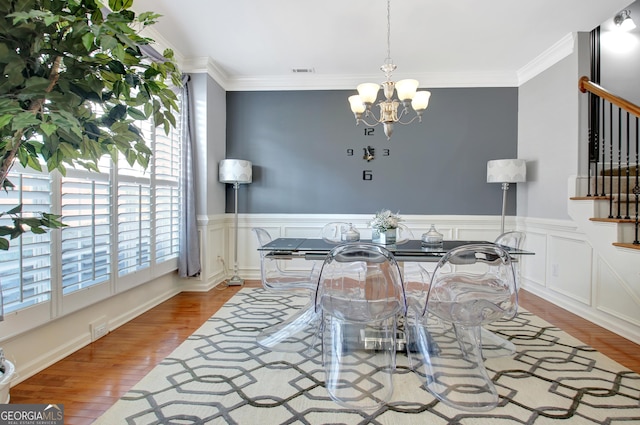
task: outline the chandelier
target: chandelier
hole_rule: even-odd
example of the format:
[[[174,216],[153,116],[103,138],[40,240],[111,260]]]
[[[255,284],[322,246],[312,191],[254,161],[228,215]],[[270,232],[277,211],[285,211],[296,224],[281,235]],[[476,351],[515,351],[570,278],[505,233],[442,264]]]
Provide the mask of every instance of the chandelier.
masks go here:
[[[391,79],[391,74],[396,68],[390,53],[390,0],[387,0],[387,56],[384,63],[380,68],[387,79],[382,83],[385,99],[379,102],[380,113],[377,118],[371,108],[376,101],[381,85],[374,83],[364,83],[357,86],[358,95],[351,95],[348,99],[356,120],[356,125],[363,123],[370,128],[382,123],[385,134],[389,140],[393,132],[394,123],[408,124],[417,119],[420,123],[422,119],[422,112],[427,108],[431,94],[429,91],[416,91],[420,82],[413,79],[405,79],[394,83]],[[409,119],[412,110],[416,113]],[[402,110],[398,112],[399,105],[402,104]],[[393,98],[395,91],[398,99]]]

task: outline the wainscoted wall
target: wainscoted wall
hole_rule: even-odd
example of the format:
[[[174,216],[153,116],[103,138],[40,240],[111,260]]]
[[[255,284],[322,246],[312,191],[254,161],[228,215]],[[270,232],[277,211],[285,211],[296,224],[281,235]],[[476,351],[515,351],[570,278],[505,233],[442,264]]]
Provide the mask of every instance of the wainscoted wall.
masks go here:
[[[507,217],[505,229],[516,228],[527,233],[524,249],[535,252],[535,256],[522,256],[522,287],[535,294],[635,342],[640,344],[640,299],[630,295],[628,286],[616,279],[615,275],[592,247],[586,237],[571,220],[561,220]],[[371,219],[371,215],[324,215],[240,214],[238,256],[240,275],[246,279],[260,279],[259,257],[255,237],[251,231],[251,227],[264,227],[274,237],[319,237],[321,226],[330,221],[351,221],[359,230],[363,239],[371,236],[366,222]],[[499,234],[500,216],[449,216],[403,215],[404,222],[413,232],[417,239],[433,224],[448,239],[471,240],[492,240]],[[218,246],[212,248],[205,254],[206,282],[202,288],[217,283],[225,270],[217,256],[221,254],[230,272],[233,266],[233,214],[223,218],[224,226],[217,217],[201,230],[217,245],[229,241],[229,249],[225,252]],[[290,261],[288,270],[310,270],[311,262],[299,259]],[[611,308],[611,300],[617,300],[615,308]]]
[[[505,228],[526,231],[527,237],[524,248],[536,254],[522,257],[522,287],[566,309],[640,344],[640,301],[632,288],[620,280],[618,276],[591,246],[586,237],[571,220],[560,220],[507,217]],[[209,291],[233,273],[234,225],[232,213],[199,218],[203,271],[199,278],[179,279],[174,272],[55,321],[5,342],[3,347],[18,368],[19,376],[14,385],[88,344],[92,338],[86,324],[107,316],[109,332],[181,291]],[[256,226],[266,228],[273,237],[318,237],[321,227],[329,221],[349,221],[359,228],[364,239],[371,236],[366,224],[372,215],[240,214],[238,255],[240,276],[246,279],[260,279],[260,267],[256,241],[251,229]],[[480,240],[492,240],[499,234],[500,216],[464,216],[402,215],[417,238],[433,224],[449,239]],[[292,260],[287,267],[291,270],[309,270],[312,264],[304,260]]]

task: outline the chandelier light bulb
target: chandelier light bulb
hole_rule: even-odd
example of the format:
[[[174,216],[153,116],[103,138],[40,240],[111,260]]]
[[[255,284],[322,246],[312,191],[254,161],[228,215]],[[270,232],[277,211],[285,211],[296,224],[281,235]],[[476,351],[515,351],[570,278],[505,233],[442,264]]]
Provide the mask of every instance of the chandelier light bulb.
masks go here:
[[[361,114],[365,111],[365,107],[366,108],[359,95],[353,95],[348,98],[351,108],[352,112],[354,112],[354,114]]]
[[[397,95],[399,100],[403,101],[408,101],[412,99],[416,93],[419,83],[416,79],[405,79],[398,81],[395,85]]]
[[[414,96],[411,103],[413,109],[417,112],[421,112],[425,110],[428,106],[431,94],[431,92],[427,91],[417,91]]]
[[[357,86],[357,90],[361,100],[364,104],[369,105],[373,104],[377,100],[378,92],[380,89],[380,85],[375,83],[363,83]]]

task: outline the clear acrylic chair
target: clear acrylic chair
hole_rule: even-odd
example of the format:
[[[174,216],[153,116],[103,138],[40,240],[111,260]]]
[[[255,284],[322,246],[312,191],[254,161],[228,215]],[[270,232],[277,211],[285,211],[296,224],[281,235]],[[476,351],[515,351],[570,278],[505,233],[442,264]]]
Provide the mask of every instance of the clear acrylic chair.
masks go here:
[[[389,400],[393,392],[392,375],[395,369],[395,358],[398,341],[398,318],[406,313],[406,301],[399,267],[392,254],[382,246],[363,243],[336,246],[327,256],[320,271],[315,300],[316,310],[322,314],[322,347],[326,389],[333,400],[346,407],[361,409],[375,409]]]
[[[351,224],[346,222],[330,222],[323,226],[321,231],[321,235],[322,239],[330,243],[338,244],[342,242],[342,234],[346,232],[350,228]]]
[[[309,302],[286,319],[278,323],[265,328],[256,338],[258,344],[265,348],[277,351],[298,351],[312,347],[315,343],[319,321],[319,317],[315,310],[312,295],[316,288],[317,277],[314,261],[311,272],[301,271],[286,271],[283,262],[288,261],[271,256],[268,251],[260,251],[261,277],[263,287],[269,291],[284,291],[288,292],[299,291],[305,296],[309,296]],[[260,248],[273,240],[270,235],[264,228],[253,228],[252,232],[256,235]]]
[[[399,223],[397,228],[396,243],[395,245],[400,245],[405,243],[415,238],[412,231],[409,228],[409,227],[402,223]]]
[[[523,232],[517,231],[509,231],[500,235],[495,239],[494,243],[504,248],[508,251],[511,249],[521,250],[523,246],[527,235]],[[520,285],[520,264],[518,256],[512,256],[512,262],[514,269],[516,277],[516,288],[519,289]]]
[[[454,249],[445,254],[436,267],[432,276],[425,308],[420,319],[414,323],[418,354],[414,353],[414,363],[421,364],[426,388],[437,398],[446,404],[458,409],[472,411],[484,411],[492,409],[498,404],[499,398],[497,391],[484,365],[480,335],[481,327],[497,320],[513,318],[517,311],[517,295],[514,272],[509,254],[502,248],[493,243],[465,245]]]
[[[482,327],[481,333],[483,357],[488,358],[511,356],[516,353],[516,347],[512,342]],[[521,249],[526,237],[525,233],[518,231],[509,231],[499,235],[493,242],[507,250],[511,249]],[[520,266],[518,256],[511,256],[511,260],[514,271],[516,290],[520,288]]]

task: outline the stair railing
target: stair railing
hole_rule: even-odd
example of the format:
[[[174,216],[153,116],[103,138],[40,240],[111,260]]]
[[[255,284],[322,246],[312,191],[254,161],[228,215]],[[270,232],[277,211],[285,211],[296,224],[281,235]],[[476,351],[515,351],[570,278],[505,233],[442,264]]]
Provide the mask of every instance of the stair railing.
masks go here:
[[[638,210],[640,193],[639,160],[639,131],[640,107],[622,98],[611,93],[597,84],[590,81],[588,77],[584,76],[579,79],[579,88],[581,92],[589,94],[589,176],[594,178],[593,192],[590,178],[587,196],[609,196],[609,218],[635,222],[635,232],[634,245],[640,245]],[[635,205],[635,213],[633,219],[630,214],[630,205]]]

